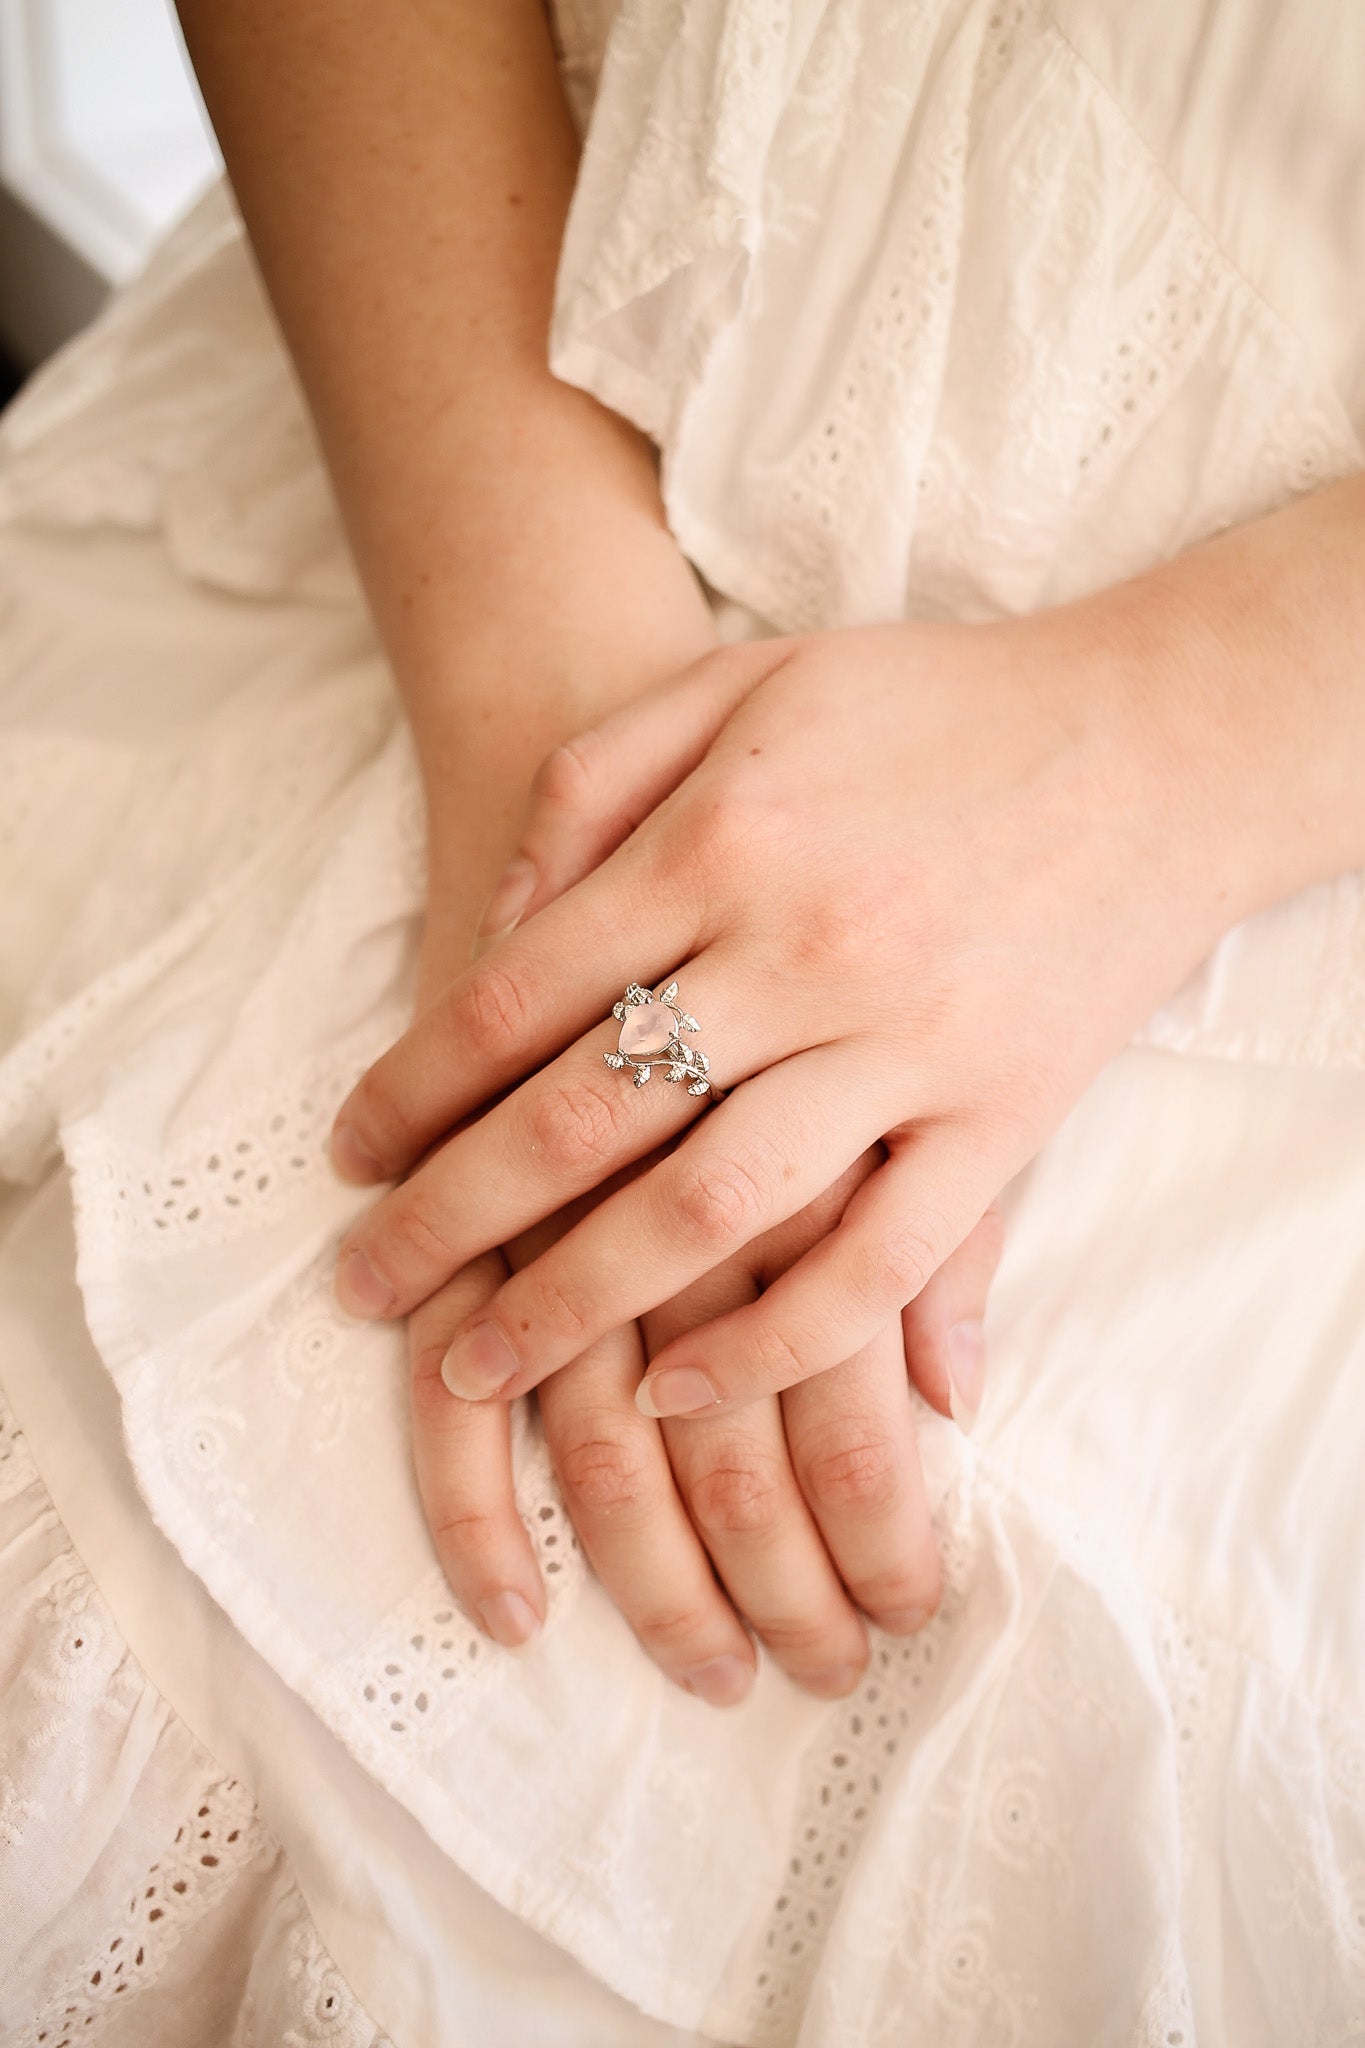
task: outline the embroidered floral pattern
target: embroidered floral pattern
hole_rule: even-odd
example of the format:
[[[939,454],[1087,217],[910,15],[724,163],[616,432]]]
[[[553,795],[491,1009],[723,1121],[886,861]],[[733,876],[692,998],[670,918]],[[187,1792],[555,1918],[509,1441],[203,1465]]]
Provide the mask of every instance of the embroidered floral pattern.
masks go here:
[[[156,1999],[187,1935],[240,1914],[244,1892],[280,1893],[280,1855],[244,1786],[226,1775],[172,1718],[132,1659],[99,1591],[65,1539],[31,1460],[23,1488],[11,1483],[0,1496],[0,1916],[7,1944],[0,1958],[0,2031],[11,2048],[67,2048],[101,2039],[109,2023],[141,2025],[144,2040],[178,2038],[180,2024]],[[286,1886],[276,1909],[290,1924],[287,1966],[270,1990],[276,2016],[257,2048],[391,2048],[370,2022],[323,1947],[296,1892]],[[105,1844],[82,1928],[79,1906],[59,1915],[56,1935],[41,1926],[27,1956],[51,1939],[59,1982],[46,1969],[40,2010],[15,2008],[10,1939],[32,1911],[31,1885],[42,1855],[61,1873],[50,1907],[56,1913],[63,1884],[77,1885],[94,1827]],[[136,1804],[148,1784],[151,1759],[162,1744],[181,1788],[182,1810],[149,1858],[137,1860],[147,1821],[137,1813],[129,1829],[96,1758],[127,1771],[129,1758],[144,1752],[143,1772],[131,1771],[125,1796]],[[17,1447],[3,1469],[11,1473],[24,1454],[9,1406],[0,1392],[0,1445]],[[25,1583],[23,1559],[33,1541],[46,1542],[54,1554],[40,1578]],[[125,1868],[111,1881],[109,1864],[122,1856]],[[184,1989],[170,2003],[183,2015]],[[111,1913],[98,1901],[113,1896]]]

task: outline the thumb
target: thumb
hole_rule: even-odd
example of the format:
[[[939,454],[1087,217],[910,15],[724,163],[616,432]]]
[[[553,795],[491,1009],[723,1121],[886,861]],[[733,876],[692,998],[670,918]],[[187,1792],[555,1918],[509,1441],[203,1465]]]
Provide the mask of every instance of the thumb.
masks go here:
[[[1003,1227],[999,1207],[993,1203],[968,1235],[902,1312],[905,1358],[912,1381],[929,1404],[954,1419],[965,1433],[970,1433],[981,1405],[986,1367],[982,1325],[987,1298],[1002,1249]]]
[[[739,703],[787,659],[789,642],[768,640],[721,648],[563,744],[546,757],[534,779],[520,847],[490,895],[474,945],[475,957],[599,866],[698,765]]]

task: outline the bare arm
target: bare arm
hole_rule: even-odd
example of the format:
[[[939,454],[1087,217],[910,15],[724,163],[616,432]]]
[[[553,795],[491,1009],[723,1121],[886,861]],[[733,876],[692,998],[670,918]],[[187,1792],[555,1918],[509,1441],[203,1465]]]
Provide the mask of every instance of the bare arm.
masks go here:
[[[357,0],[178,0],[186,37],[264,276],[310,402],[358,565],[416,731],[432,813],[434,859],[489,883],[513,842],[531,770],[552,745],[711,643],[708,617],[663,522],[652,447],[622,420],[551,376],[545,359],[556,259],[576,170],[577,145],[539,0],[389,0],[381,10]]]

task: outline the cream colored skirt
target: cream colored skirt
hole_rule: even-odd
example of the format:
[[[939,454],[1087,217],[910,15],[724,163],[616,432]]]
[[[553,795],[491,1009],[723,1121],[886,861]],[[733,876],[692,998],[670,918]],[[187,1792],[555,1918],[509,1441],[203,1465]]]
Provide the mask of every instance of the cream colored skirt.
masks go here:
[[[744,1708],[719,1716],[665,1684],[592,1579],[565,1518],[532,1411],[517,1418],[518,1492],[552,1595],[544,1638],[512,1657],[465,1625],[437,1570],[410,1474],[401,1332],[350,1325],[331,1304],[330,1256],[359,1199],[329,1176],[324,1141],[334,1104],[405,1018],[423,879],[416,773],[296,398],[221,194],[7,420],[0,452],[0,1167],[15,1183],[0,1250],[0,2030],[7,2043],[397,2043],[399,2048],[652,2048],[652,2043],[1265,2044],[1365,2041],[1365,1490],[1365,1074],[1130,1049],[1111,1065],[1010,1197],[1007,1253],[992,1299],[988,1399],[972,1444],[929,1417],[923,1430],[949,1586],[941,1615],[914,1641],[882,1640],[850,1701],[816,1703],[767,1666]]]

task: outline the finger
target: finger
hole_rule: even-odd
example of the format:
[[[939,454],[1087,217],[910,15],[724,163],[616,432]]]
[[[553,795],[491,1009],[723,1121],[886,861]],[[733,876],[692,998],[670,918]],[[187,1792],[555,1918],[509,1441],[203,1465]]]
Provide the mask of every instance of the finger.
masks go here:
[[[750,1690],[757,1665],[752,1641],[724,1594],[679,1495],[659,1427],[639,1414],[632,1397],[644,1364],[637,1328],[602,1339],[545,1387],[540,1399],[547,1440],[569,1514],[595,1572],[646,1650],[673,1681],[714,1706],[736,1705]],[[503,1403],[470,1404],[471,1414],[505,1410]],[[727,1307],[737,1300],[733,1289],[726,1298]]]
[[[869,1656],[865,1630],[838,1576],[793,1473],[777,1401],[757,1402],[726,1416],[682,1427],[665,1424],[663,1432],[675,1477],[699,1535],[733,1601],[774,1658],[796,1683],[824,1698],[842,1697],[856,1686]]]
[[[878,1145],[863,1152],[848,1169],[796,1214],[775,1226],[748,1248],[745,1256],[761,1288],[765,1288],[838,1225],[854,1194],[881,1164],[886,1156]]]
[[[782,664],[790,643],[769,641],[719,650],[554,750],[539,767],[532,785],[529,811],[518,851],[493,891],[475,945],[480,952],[595,870],[699,763],[741,699]]]
[[[624,1027],[599,1021],[595,1030],[441,1145],[402,1184],[389,1192],[349,1231],[338,1253],[338,1295],[348,1311],[360,1314],[405,1314],[463,1263],[558,1211],[682,1130],[700,1115],[699,1099],[665,1077],[689,1074],[680,1058],[664,1057],[647,1069],[653,1085],[633,1085],[630,1071],[612,1071],[605,1063]],[[715,947],[686,967],[679,991],[718,1027],[704,1033],[713,1072],[728,1085],[793,1050],[794,1022],[781,1019],[784,1037],[742,1039],[729,993],[743,977],[737,965]],[[674,1031],[677,1046],[693,1039],[661,1005],[662,1027]]]
[[[989,1291],[1003,1248],[1003,1222],[998,1204],[993,1204],[902,1313],[905,1362],[915,1386],[930,1404],[956,1421],[965,1434],[972,1430],[981,1406],[986,1366],[983,1321]]]
[[[586,879],[460,975],[413,1023],[401,1039],[369,1069],[342,1105],[332,1129],[332,1158],[339,1175],[367,1184],[400,1175],[451,1127],[560,1053],[606,1018],[629,980],[656,987],[695,951],[698,905],[682,877],[670,888],[660,887],[657,855],[633,838]],[[638,944],[613,935],[641,933]]]
[[[804,1207],[867,1147],[872,1132],[857,1125],[857,1110],[875,1127],[877,1103],[850,1105],[835,1084],[849,1072],[840,1046],[807,1051],[754,1077],[705,1118],[670,1155],[602,1202],[554,1246],[510,1280],[457,1334],[444,1368],[447,1384],[470,1399],[516,1395],[541,1382],[605,1332],[672,1297],[783,1219]],[[695,1377],[687,1384],[693,1408],[715,1398]],[[904,1303],[897,1301],[885,1313],[892,1318]]]
[[[853,1600],[875,1623],[896,1634],[910,1633],[925,1625],[941,1595],[941,1569],[920,1464],[900,1328],[895,1322],[882,1329],[856,1358],[789,1389],[781,1398],[785,1431],[797,1479],[831,1557]]]
[[[657,835],[636,834],[576,886],[515,931],[456,980],[367,1072],[341,1106],[333,1127],[332,1160],[343,1178],[369,1183],[399,1175],[451,1125],[548,1060],[606,1015],[627,981],[635,978],[654,988],[693,952],[701,904],[692,859],[661,854]],[[763,674],[758,648],[724,650],[712,659],[719,665],[733,658],[746,689]],[[635,943],[624,935],[649,935]]]
[[[463,1319],[472,1303],[488,1296],[507,1269],[499,1256],[491,1254],[467,1268],[412,1316],[408,1330],[414,1463],[421,1500],[443,1570],[460,1607],[490,1636],[505,1647],[517,1647],[537,1634],[545,1614],[545,1593],[534,1550],[516,1504],[511,1460],[510,1409],[500,1402],[475,1407],[452,1396],[440,1378],[440,1365],[454,1327]]]
[[[837,1229],[775,1281],[758,1301],[674,1342],[652,1365],[636,1396],[645,1412],[690,1413],[704,1405],[737,1404],[779,1391],[854,1356],[917,1294],[960,1241],[1019,1163],[963,1123],[928,1122],[888,1141],[889,1159],[852,1198]],[[478,1317],[498,1313],[507,1290],[502,1290]]]
[[[821,1697],[840,1697],[855,1685],[868,1655],[867,1637],[815,1528],[795,1480],[777,1403],[755,1405],[710,1434],[696,1425],[676,1433],[664,1424],[663,1441],[693,1522],[737,1607],[789,1676]],[[652,1351],[758,1294],[747,1253],[710,1273],[642,1319],[646,1348]]]

